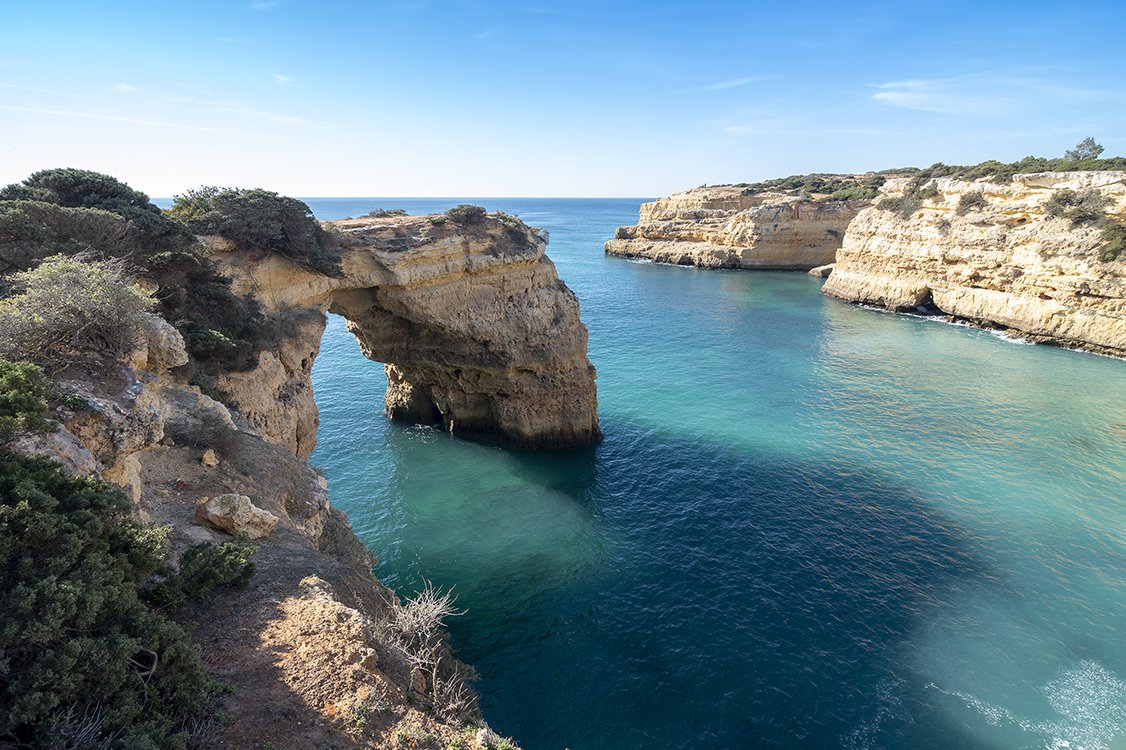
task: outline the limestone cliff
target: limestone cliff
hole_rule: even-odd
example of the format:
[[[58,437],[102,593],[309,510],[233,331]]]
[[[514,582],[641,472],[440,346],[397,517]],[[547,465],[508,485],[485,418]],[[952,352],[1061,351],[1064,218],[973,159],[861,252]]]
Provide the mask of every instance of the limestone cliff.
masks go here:
[[[822,289],[827,295],[902,311],[925,306],[968,321],[1011,329],[1035,340],[1126,356],[1126,263],[1121,260],[1100,261],[1101,232],[1095,225],[1077,225],[1068,218],[1053,216],[1046,206],[1053,195],[1066,188],[1077,192],[1094,190],[1106,197],[1106,217],[1119,220],[1126,215],[1126,174],[1119,172],[1017,174],[1008,185],[941,178],[933,181],[934,193],[906,218],[902,213],[873,206],[860,212],[848,227],[834,269]],[[898,199],[911,189],[907,179],[889,181],[882,191],[883,198]],[[981,193],[971,210],[957,210],[964,196]]]
[[[276,344],[261,353],[256,369],[222,375],[217,383],[257,432],[304,458],[314,450],[317,419],[309,376],[329,311],[345,316],[365,355],[386,365],[389,384],[385,399],[386,412],[395,419],[442,425],[455,435],[487,439],[522,448],[555,448],[587,444],[599,440],[594,369],[587,358],[587,332],[580,319],[578,301],[557,275],[541,236],[509,217],[494,214],[465,227],[441,218],[395,216],[333,222],[343,275],[333,278],[308,271],[277,255],[260,256],[240,249],[218,237],[209,239],[215,256],[237,292],[254,295],[279,324]]]
[[[816,200],[756,191],[738,186],[701,187],[641,205],[638,226],[618,228],[616,238],[605,243],[606,254],[627,257],[647,258],[656,262],[714,268],[805,270],[833,262],[848,223],[868,201],[848,200]]]

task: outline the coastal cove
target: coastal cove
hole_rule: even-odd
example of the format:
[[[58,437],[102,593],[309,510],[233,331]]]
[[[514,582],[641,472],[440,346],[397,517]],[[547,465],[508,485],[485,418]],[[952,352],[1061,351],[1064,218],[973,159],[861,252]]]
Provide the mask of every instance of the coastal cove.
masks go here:
[[[481,704],[491,725],[529,750],[728,747],[965,748],[1116,747],[1126,740],[1126,505],[1126,362],[1004,339],[994,333],[866,309],[818,294],[822,282],[800,273],[695,270],[606,258],[601,244],[636,217],[640,200],[433,199],[307,199],[318,219],[339,219],[382,207],[424,214],[472,201],[550,230],[549,256],[579,299],[598,379],[602,445],[558,455],[521,453],[453,438],[437,429],[397,425],[382,417],[385,376],[381,365],[364,359],[341,317],[331,317],[312,376],[321,422],[312,462],[328,477],[330,497],[378,559],[377,577],[403,594],[431,582],[454,590],[466,614],[449,622],[454,646],[481,674]]]

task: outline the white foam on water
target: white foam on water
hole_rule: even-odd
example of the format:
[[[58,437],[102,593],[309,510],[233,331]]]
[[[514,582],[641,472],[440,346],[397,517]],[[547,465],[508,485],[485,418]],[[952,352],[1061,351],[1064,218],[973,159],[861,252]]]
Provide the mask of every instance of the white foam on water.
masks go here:
[[[1111,742],[1118,738],[1126,738],[1126,682],[1097,662],[1086,659],[1063,671],[1039,689],[1057,716],[1051,719],[1038,720],[1019,717],[1007,709],[987,703],[972,695],[958,691],[945,690],[930,682],[927,687],[961,700],[978,713],[992,726],[1012,726],[1039,736],[1046,750],[1109,750]]]
[[[843,746],[849,750],[872,750],[877,747],[879,731],[885,722],[894,718],[905,718],[910,722],[910,715],[903,712],[901,694],[906,681],[885,679],[878,684],[876,689],[877,707],[872,716],[859,722],[843,740]]]

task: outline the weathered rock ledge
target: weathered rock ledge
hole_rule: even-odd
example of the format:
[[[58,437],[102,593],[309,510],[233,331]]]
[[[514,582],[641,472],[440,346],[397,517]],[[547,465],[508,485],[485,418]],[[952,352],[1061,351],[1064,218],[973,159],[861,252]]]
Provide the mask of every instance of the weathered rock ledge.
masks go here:
[[[345,317],[365,356],[385,364],[389,380],[384,406],[390,417],[418,423],[441,424],[452,433],[528,449],[560,448],[589,444],[600,439],[594,369],[587,358],[587,331],[580,319],[577,298],[559,278],[545,251],[546,242],[536,233],[507,217],[491,216],[469,227],[418,216],[334,221],[343,274],[336,278],[313,273],[277,255],[262,256],[242,250],[219,238],[209,238],[215,256],[237,292],[256,296],[265,311],[283,322],[278,344],[261,353],[256,369],[223,375],[217,383],[257,432],[304,458],[312,454],[318,420],[309,376],[329,311]]]
[[[1108,199],[1107,216],[1114,221],[1126,217],[1126,174],[1119,172],[1018,174],[1006,185],[941,178],[933,181],[939,192],[908,217],[872,206],[860,212],[848,227],[834,269],[822,289],[827,295],[895,310],[933,309],[974,323],[1009,329],[1038,341],[1126,357],[1126,261],[1100,261],[1101,231],[1093,225],[1074,226],[1071,220],[1050,215],[1044,206],[1057,190],[1096,190]],[[961,197],[971,193],[982,193],[986,205],[959,215],[956,210]],[[885,197],[899,197],[907,188],[907,179],[889,181],[881,193]]]
[[[694,189],[641,205],[638,226],[618,228],[616,238],[605,243],[606,254],[634,258],[645,258],[656,262],[712,268],[806,270],[833,262],[849,222],[869,201],[812,200],[768,193],[756,193],[735,185]]]

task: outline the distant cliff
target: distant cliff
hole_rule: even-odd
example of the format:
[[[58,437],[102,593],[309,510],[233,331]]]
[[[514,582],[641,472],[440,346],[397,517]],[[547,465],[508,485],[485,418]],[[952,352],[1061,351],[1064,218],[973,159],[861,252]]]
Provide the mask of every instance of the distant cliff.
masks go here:
[[[635,226],[618,228],[616,238],[605,243],[606,254],[618,256],[649,259],[655,262],[713,268],[804,270],[833,262],[849,222],[869,201],[862,199],[832,199],[758,191],[751,186],[701,187],[641,205],[639,223]]]
[[[838,298],[899,310],[930,309],[979,324],[1010,329],[1034,340],[1122,356],[1126,354],[1126,254],[1115,250],[1126,214],[1126,173],[1114,171],[1017,174],[1006,184],[941,177],[933,180],[889,180],[876,204],[861,211],[849,225],[834,268],[822,291]]]

